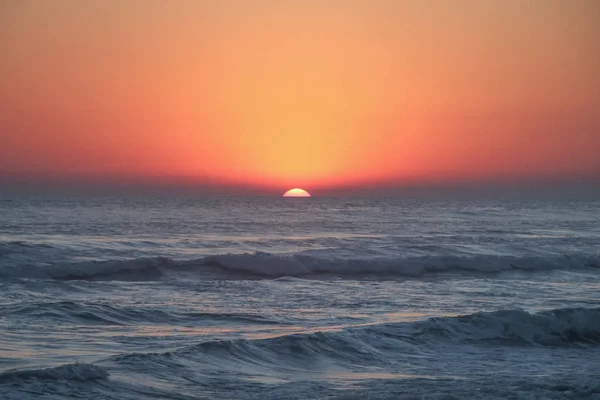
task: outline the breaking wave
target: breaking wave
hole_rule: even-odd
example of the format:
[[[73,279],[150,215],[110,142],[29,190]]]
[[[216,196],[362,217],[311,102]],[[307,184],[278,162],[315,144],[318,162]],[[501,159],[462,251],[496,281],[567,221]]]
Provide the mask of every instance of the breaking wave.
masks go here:
[[[298,277],[316,275],[352,276],[373,274],[412,277],[445,272],[452,272],[468,274],[485,274],[516,270],[522,271],[573,270],[588,268],[600,268],[600,256],[565,255],[544,257],[538,256],[519,257],[511,256],[432,256],[370,259],[343,259],[316,257],[302,254],[282,255],[258,252],[251,254],[230,254],[209,256],[194,260],[179,261],[164,257],[42,265],[0,265],[0,277],[76,280],[80,279],[111,280],[157,280],[184,274],[188,277],[198,273],[205,277],[213,277],[229,279],[264,278],[278,278],[286,276]]]
[[[600,345],[600,309],[570,308],[531,313],[520,310],[508,310],[451,317],[430,318],[422,321],[358,326],[343,329],[258,339],[212,340],[166,352],[144,353],[125,353],[108,357],[93,364],[78,363],[43,369],[8,370],[0,374],[0,384],[8,386],[32,381],[59,382],[61,392],[83,386],[73,384],[91,381],[100,381],[109,377],[109,371],[114,369],[116,380],[103,384],[103,388],[122,395],[125,389],[138,396],[143,386],[129,385],[119,381],[117,371],[129,370],[138,371],[169,371],[175,376],[185,376],[208,388],[217,376],[230,376],[234,384],[243,384],[243,376],[268,375],[275,371],[282,376],[333,368],[337,371],[362,371],[369,368],[402,367],[408,358],[419,360],[426,354],[451,353],[453,345],[481,346],[534,346],[538,347],[595,346]],[[559,392],[570,389],[555,385]],[[21,398],[18,391],[13,398]],[[240,390],[249,387],[242,385]],[[459,398],[471,398],[465,395]]]
[[[550,347],[600,345],[600,309],[571,308],[552,310],[533,314],[520,310],[508,310],[486,313],[478,313],[455,317],[430,318],[422,321],[373,325],[347,328],[342,330],[288,335],[265,339],[250,340],[246,339],[209,341],[165,353],[133,353],[114,356],[109,359],[119,364],[152,363],[176,362],[180,359],[218,366],[228,363],[250,365],[257,367],[275,365],[279,368],[295,368],[324,359],[330,363],[345,365],[378,365],[385,361],[394,362],[401,353],[417,353],[425,347],[439,345],[447,348],[448,342],[481,345],[546,346]]]
[[[429,338],[438,336],[461,342],[496,342],[550,346],[558,346],[576,344],[600,344],[600,308],[567,308],[546,311],[533,314],[520,310],[504,310],[493,312],[483,312],[457,317],[433,318],[417,323],[414,337]]]

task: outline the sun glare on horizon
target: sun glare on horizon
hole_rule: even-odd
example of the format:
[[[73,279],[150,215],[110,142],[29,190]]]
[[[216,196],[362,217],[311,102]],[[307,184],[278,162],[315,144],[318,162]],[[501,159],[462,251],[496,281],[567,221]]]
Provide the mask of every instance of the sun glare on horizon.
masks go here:
[[[293,188],[284,193],[283,197],[311,197],[310,193],[303,189],[297,188]]]

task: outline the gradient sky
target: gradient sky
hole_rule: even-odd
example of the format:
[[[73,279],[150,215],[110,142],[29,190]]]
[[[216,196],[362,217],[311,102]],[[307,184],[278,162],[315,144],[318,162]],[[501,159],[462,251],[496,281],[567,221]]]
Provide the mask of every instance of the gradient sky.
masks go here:
[[[77,181],[184,182],[195,185],[222,185],[279,190],[300,187],[313,191],[344,187],[513,182],[600,181],[600,1],[594,0],[328,0],[170,0],[0,0],[0,174],[5,180],[40,181],[56,179]]]

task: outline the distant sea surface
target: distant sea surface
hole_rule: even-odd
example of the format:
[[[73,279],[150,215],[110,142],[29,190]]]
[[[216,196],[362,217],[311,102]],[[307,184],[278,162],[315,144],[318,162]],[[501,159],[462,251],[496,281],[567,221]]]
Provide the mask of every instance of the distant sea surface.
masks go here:
[[[11,198],[0,198],[0,399],[9,399],[507,399],[600,399],[600,201],[419,201],[396,199],[294,198]]]

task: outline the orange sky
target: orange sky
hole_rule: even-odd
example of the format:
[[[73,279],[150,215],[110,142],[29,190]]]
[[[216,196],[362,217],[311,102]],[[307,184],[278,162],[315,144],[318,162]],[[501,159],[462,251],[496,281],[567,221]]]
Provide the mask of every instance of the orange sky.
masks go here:
[[[431,1],[363,0],[216,0],[0,0],[0,175],[11,177],[54,177],[103,180],[118,177],[165,180],[183,178],[191,181],[286,189],[299,186],[307,189],[388,182],[393,185],[505,180],[598,178],[600,169],[600,0],[441,0]]]

